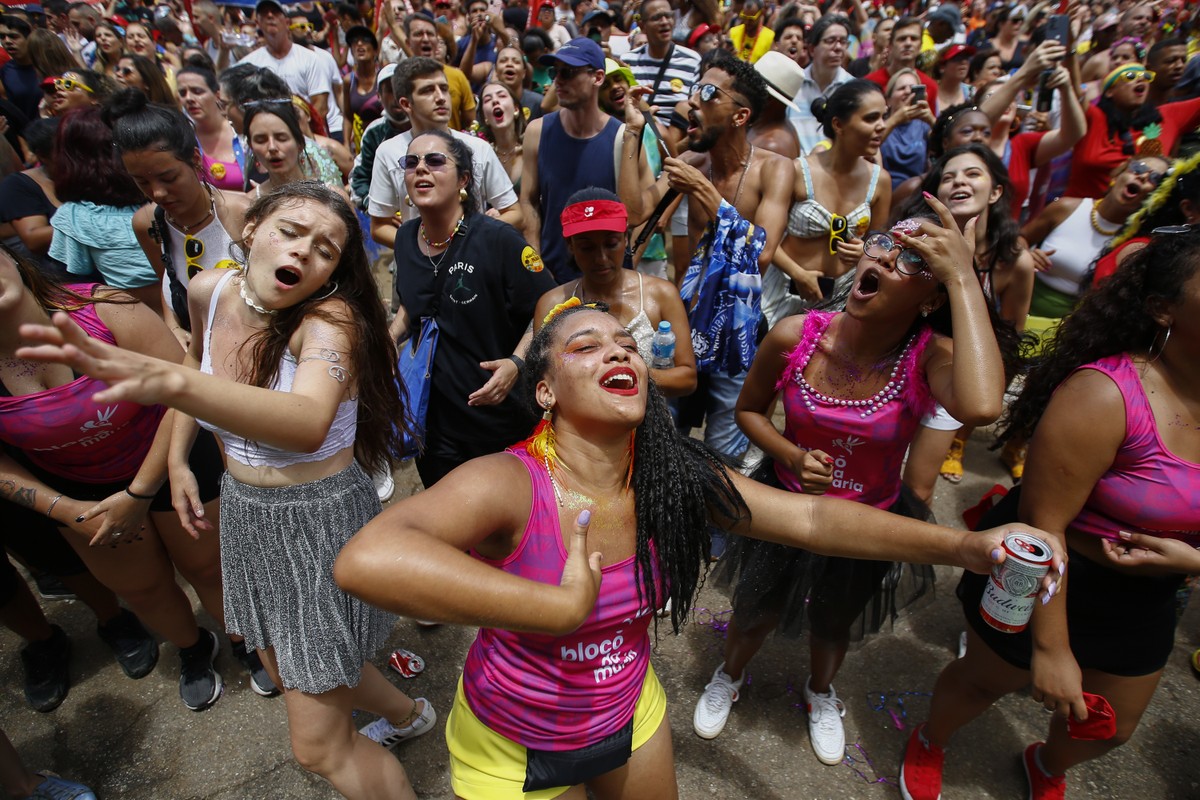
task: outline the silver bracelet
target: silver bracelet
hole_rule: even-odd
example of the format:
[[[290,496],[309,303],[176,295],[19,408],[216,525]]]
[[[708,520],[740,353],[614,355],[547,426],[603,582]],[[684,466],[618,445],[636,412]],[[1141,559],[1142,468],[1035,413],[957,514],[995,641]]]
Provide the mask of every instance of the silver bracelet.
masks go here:
[[[55,506],[63,496],[61,494],[52,499],[45,513],[46,517],[50,517]]]

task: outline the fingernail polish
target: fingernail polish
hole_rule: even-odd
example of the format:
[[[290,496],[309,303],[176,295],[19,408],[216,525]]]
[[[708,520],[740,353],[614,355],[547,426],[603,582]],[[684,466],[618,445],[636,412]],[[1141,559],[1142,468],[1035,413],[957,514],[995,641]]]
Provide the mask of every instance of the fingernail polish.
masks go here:
[[[1049,603],[1052,597],[1048,594],[1047,595],[1043,595],[1041,599],[1041,603],[1043,606]]]
[[[1047,594],[1052,597],[1057,594],[1058,588],[1057,582],[1052,581],[1048,587]]]
[[[995,561],[1000,561],[1003,554],[1001,548],[996,548],[991,552],[992,560]]]
[[[933,197],[929,192],[925,191],[921,192],[925,198],[931,198]]]
[[[83,522],[84,518],[84,517],[83,513],[75,518],[75,523],[79,523]]]
[[[585,526],[590,523],[591,512],[589,509],[585,509],[581,511],[577,519],[577,523],[580,525]]]

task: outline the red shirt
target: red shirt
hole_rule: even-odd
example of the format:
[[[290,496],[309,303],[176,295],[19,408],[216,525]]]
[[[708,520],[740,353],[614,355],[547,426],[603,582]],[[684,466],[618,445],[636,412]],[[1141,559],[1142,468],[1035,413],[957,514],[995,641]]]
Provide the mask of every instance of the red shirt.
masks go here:
[[[1099,106],[1091,105],[1086,110],[1087,132],[1082,140],[1075,146],[1070,175],[1064,196],[1100,198],[1107,190],[1112,171],[1129,157],[1124,151],[1119,135],[1110,136],[1106,118]],[[1159,139],[1164,156],[1169,156],[1182,135],[1200,126],[1200,97],[1189,100],[1161,105],[1158,109],[1162,117]],[[1135,144],[1142,131],[1131,130]]]
[[[919,70],[915,70],[917,76],[926,89],[927,100],[934,115],[938,114],[937,102],[939,86],[930,76]],[[875,83],[886,92],[887,83],[890,79],[892,73],[885,67],[865,75],[864,79]]]
[[[1023,132],[1011,138],[1009,142],[1010,148],[1007,167],[1013,192],[1011,209],[1014,219],[1020,219],[1022,206],[1029,194],[1031,186],[1031,171],[1035,166],[1035,159],[1037,148],[1046,132]]]
[[[1120,245],[1098,259],[1094,273],[1092,283],[1093,288],[1098,286],[1102,280],[1115,273],[1119,265],[1120,256],[1129,245],[1136,244],[1147,244],[1151,241],[1149,236],[1138,236],[1130,239]]]

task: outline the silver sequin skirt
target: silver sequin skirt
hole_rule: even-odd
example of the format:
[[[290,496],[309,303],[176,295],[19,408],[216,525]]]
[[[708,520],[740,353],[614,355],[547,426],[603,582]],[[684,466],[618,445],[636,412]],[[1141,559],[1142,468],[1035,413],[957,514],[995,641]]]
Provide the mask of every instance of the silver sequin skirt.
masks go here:
[[[371,480],[355,462],[339,473],[317,481],[277,489],[249,486],[226,474],[222,478],[220,536],[224,607],[228,633],[243,635],[249,647],[273,648],[284,687],[317,695],[341,686],[357,686],[363,666],[374,655],[391,631],[396,618],[345,593],[334,582],[332,571],[336,557],[352,536],[382,510]]]

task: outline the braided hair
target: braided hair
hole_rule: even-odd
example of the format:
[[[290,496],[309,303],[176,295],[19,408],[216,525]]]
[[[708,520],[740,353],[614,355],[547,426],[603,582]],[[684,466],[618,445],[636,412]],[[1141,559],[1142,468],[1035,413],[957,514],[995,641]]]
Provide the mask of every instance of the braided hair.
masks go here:
[[[1193,226],[1186,233],[1164,234],[1153,237],[1147,247],[1134,254],[1109,278],[1083,296],[1075,310],[1061,322],[1053,338],[1046,342],[1042,355],[1027,377],[1024,390],[1002,418],[1001,441],[1026,440],[1031,437],[1055,390],[1076,368],[1122,352],[1147,354],[1164,331],[1153,315],[1157,307],[1179,302],[1186,284],[1200,268],[1200,227]]]
[[[639,600],[653,608],[661,608],[663,597],[654,576],[661,576],[672,605],[671,618],[672,630],[677,633],[689,614],[707,566],[710,543],[709,529],[711,515],[726,520],[748,519],[750,513],[720,458],[700,441],[679,434],[664,399],[652,381],[648,384],[646,414],[634,433],[631,486],[633,491],[637,524],[635,560],[638,579]],[[557,333],[564,320],[580,313],[607,313],[599,309],[578,305],[559,312],[534,335],[526,356],[523,392],[533,411],[541,413],[535,397],[536,384],[551,370]]]

